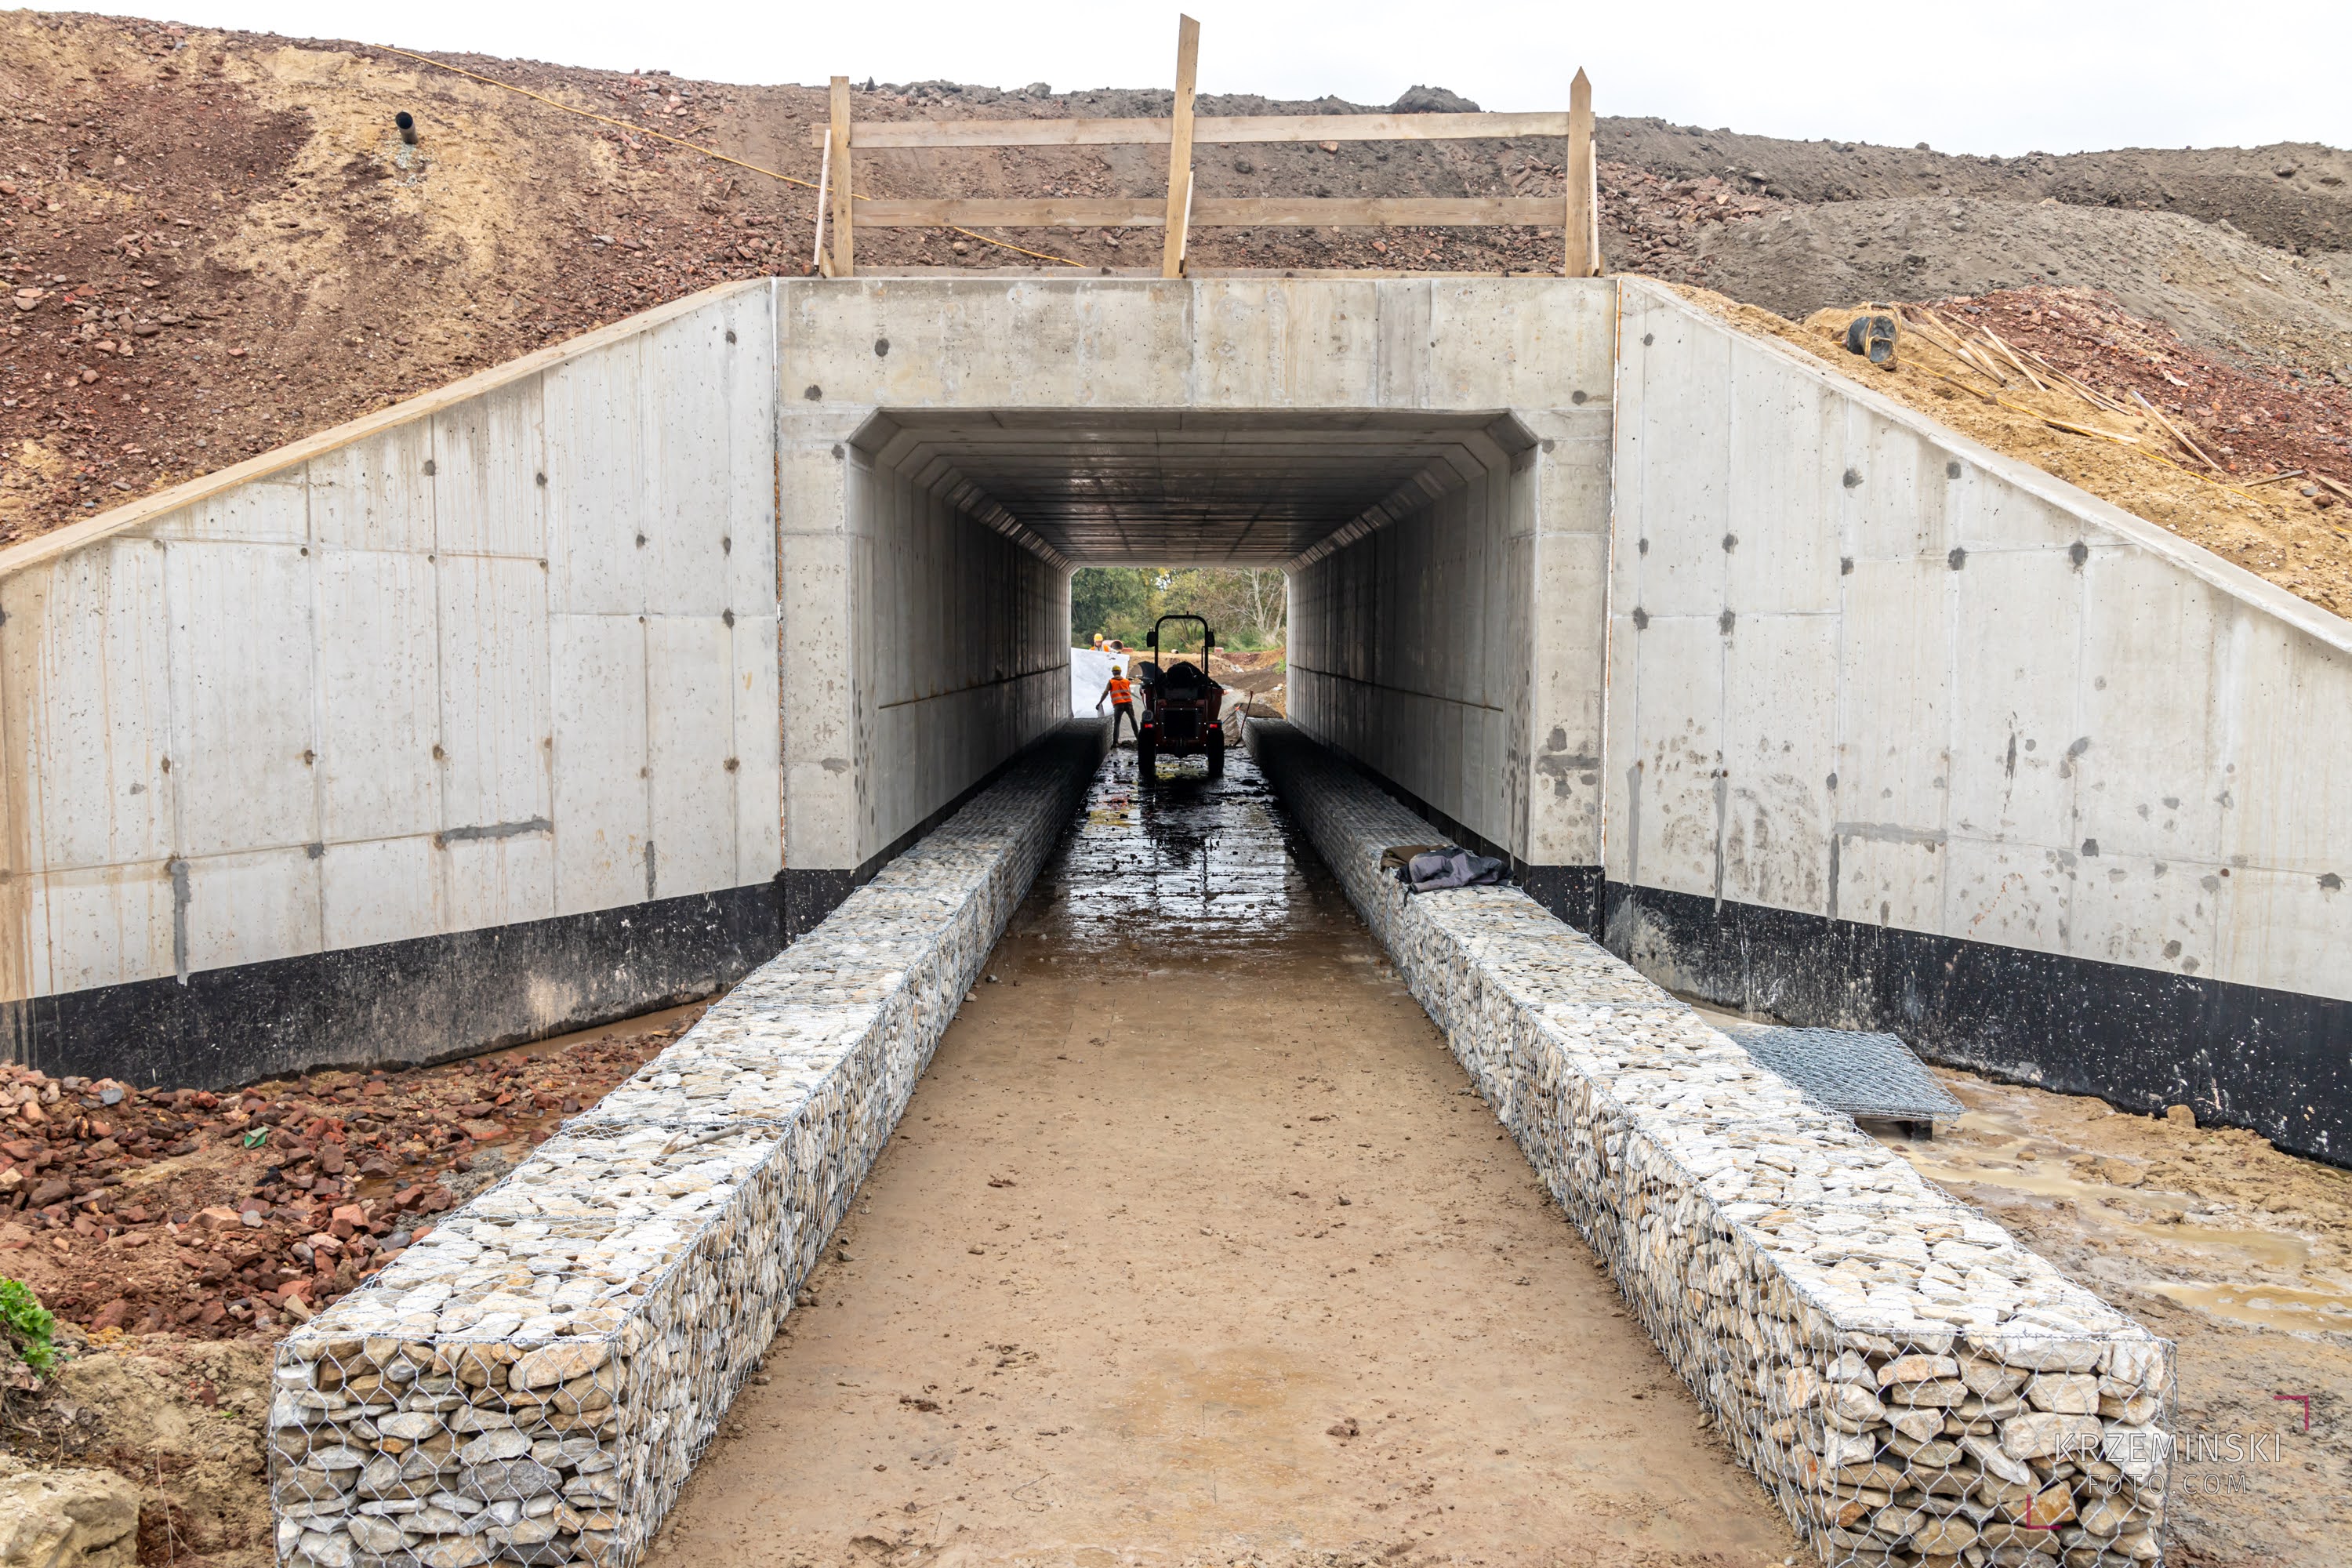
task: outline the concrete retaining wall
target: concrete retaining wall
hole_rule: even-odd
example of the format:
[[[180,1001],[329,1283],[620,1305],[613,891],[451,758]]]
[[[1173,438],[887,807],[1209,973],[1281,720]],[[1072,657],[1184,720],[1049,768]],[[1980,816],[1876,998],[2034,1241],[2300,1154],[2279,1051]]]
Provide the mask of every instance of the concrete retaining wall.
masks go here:
[[[1941,1058],[2147,1110],[2176,1101],[2340,1162],[2352,1146],[2352,626],[2143,521],[1729,326],[1654,285],[1626,279],[1621,349],[1607,780],[1610,945],[1675,988],[1803,1022],[1890,1027]]]
[[[1556,906],[1598,920],[1604,595],[1608,531],[1612,323],[1583,306],[1608,302],[1601,296],[1554,300],[1542,340],[1508,357],[1515,374],[1494,376],[1493,398],[1510,409],[1418,482],[1292,562],[1288,711],[1302,729],[1374,770],[1420,807],[1513,862]]]
[[[1252,752],[1488,1101],[1719,1430],[1826,1563],[1952,1562],[1971,1548],[2002,1562],[2066,1562],[2074,1568],[2157,1560],[2168,1458],[2173,1348],[2073,1284],[1983,1216],[1942,1194],[1843,1116],[1821,1111],[1676,1000],[1511,887],[1408,896],[1379,862],[1384,847],[1426,837],[1423,821],[1286,724],[1251,724]]]
[[[774,367],[771,288],[754,283],[702,294],[0,555],[0,743],[6,760],[0,856],[0,994],[14,1053],[49,1070],[218,1086],[316,1063],[413,1060],[555,1032],[708,992],[769,955],[780,940],[771,885],[781,863],[773,529]]]
[[[850,896],[825,921],[748,979],[676,1043],[371,1280],[281,1342],[268,1433],[278,1562],[301,1567],[630,1564],[638,1560],[887,1138],[968,987],[1081,797],[1104,750],[1101,724],[1070,724],[1029,750],[992,785]]]

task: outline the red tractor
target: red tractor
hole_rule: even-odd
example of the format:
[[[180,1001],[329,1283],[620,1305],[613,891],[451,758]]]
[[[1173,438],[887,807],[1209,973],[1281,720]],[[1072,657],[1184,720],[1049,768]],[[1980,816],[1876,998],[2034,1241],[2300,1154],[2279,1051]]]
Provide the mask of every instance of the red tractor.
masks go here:
[[[1135,664],[1144,694],[1138,742],[1139,776],[1147,784],[1155,778],[1158,755],[1206,754],[1209,777],[1217,778],[1223,774],[1226,739],[1222,721],[1225,691],[1205,669],[1209,648],[1214,646],[1213,634],[1204,618],[1197,616],[1164,616],[1156,622],[1150,637],[1151,658]],[[1171,621],[1194,621],[1201,626],[1201,663],[1179,662],[1163,667],[1160,662],[1160,627]]]

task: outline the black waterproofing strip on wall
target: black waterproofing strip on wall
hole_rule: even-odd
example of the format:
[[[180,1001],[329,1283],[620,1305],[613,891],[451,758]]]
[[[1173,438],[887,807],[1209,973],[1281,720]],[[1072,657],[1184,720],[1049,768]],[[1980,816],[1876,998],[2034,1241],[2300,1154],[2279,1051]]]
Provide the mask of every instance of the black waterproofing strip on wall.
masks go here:
[[[708,997],[731,985],[816,925],[860,885],[1013,766],[1024,748],[854,869],[788,868],[770,882],[594,911],[215,969],[0,1005],[0,1039],[9,1057],[55,1076],[113,1077],[141,1086],[221,1089],[316,1068],[417,1065],[519,1045]]]
[[[1369,780],[1463,847],[1506,860],[1511,879],[1554,915],[1602,942],[1652,980],[1684,996],[1794,1025],[1893,1032],[1928,1061],[2063,1093],[2092,1095],[2123,1110],[2153,1114],[2188,1103],[2201,1124],[2247,1127],[2290,1152],[2352,1167],[2352,1003],[1605,881],[1600,866],[1538,866],[1520,861],[1383,776],[1338,752]]]
[[[2200,1124],[2248,1127],[2290,1152],[2352,1166],[2352,1003],[2136,967],[1612,883],[1606,884],[1606,945],[1664,986],[1717,1005],[1768,1015],[1794,1024],[1892,1031],[1929,1060],[2059,1092],[2093,1095],[2126,1110],[2158,1113],[2173,1103],[2191,1106]]]
[[[220,1089],[320,1066],[417,1064],[519,1044],[695,1000],[732,984],[783,946],[778,888],[765,882],[719,892],[676,897],[608,910],[256,963],[75,992],[7,1005],[15,1058],[54,1076],[115,1077],[140,1086]]]

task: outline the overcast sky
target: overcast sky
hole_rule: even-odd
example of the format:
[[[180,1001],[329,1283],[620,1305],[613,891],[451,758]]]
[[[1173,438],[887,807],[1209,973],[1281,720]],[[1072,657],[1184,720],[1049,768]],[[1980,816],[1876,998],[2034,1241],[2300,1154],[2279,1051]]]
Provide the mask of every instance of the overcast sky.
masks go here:
[[[2028,4],[1987,0],[1957,6],[1849,3],[1519,4],[1513,0],[1194,0],[1189,11],[1202,21],[1201,89],[1386,103],[1412,83],[1444,86],[1496,110],[1565,107],[1568,80],[1580,64],[1593,76],[1598,110],[1799,138],[1823,137],[2000,154],[2135,146],[2245,145],[2294,140],[2352,147],[2352,0]],[[1055,89],[1166,84],[1172,77],[1177,6],[1034,0],[871,0],[846,5],[413,0],[394,7],[307,0],[188,0],[158,5],[109,0],[108,10],[215,26],[494,54],[740,82],[820,82],[835,71],[887,81],[940,78],[1007,87],[1045,79]]]

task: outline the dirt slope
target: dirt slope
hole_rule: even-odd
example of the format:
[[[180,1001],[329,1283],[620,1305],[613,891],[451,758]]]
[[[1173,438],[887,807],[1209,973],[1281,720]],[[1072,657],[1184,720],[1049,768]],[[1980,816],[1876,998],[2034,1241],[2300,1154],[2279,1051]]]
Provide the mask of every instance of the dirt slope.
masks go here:
[[[449,61],[607,118],[607,124],[373,47],[96,17],[14,11],[0,20],[0,547],[603,323],[725,279],[807,269],[814,192],[658,142],[658,130],[814,184],[816,88],[730,86],[464,56]],[[1920,300],[2054,286],[2106,291],[2136,321],[2213,366],[2268,381],[2261,417],[2296,428],[2318,471],[2345,482],[2342,413],[2318,394],[2352,381],[2352,153],[2305,146],[1992,159],[1828,142],[1793,142],[1628,118],[1600,123],[1604,251],[1613,267],[1700,286],[1792,319],[1862,299]],[[1561,187],[1560,145],[1538,140],[1202,148],[1197,175],[1205,195],[1555,195]],[[1556,231],[1238,229],[1196,233],[1195,266],[1538,270],[1557,266]],[[859,188],[870,195],[1093,195],[1160,189],[1165,155],[1148,148],[862,154]],[[860,92],[861,119],[1164,114],[1165,90],[1022,91],[920,82]],[[874,267],[1038,265],[982,238],[903,228],[861,233],[860,261]],[[1155,266],[1159,236],[1148,231],[1003,231],[993,238],[1097,268]],[[1351,112],[1366,106],[1233,96],[1202,100],[1202,112]],[[2203,539],[2228,528],[2185,502],[2154,520]],[[1472,108],[1441,89],[1415,89],[1396,108]],[[2257,478],[2269,447],[2240,441],[2239,480]],[[2104,327],[2077,341],[2063,317],[2045,332],[2095,353]],[[2309,576],[2283,555],[2264,574],[2290,588]],[[401,110],[417,118],[414,147],[392,125]]]
[[[1813,206],[1785,205],[1749,224],[1713,226],[1697,238],[1697,267],[1708,288],[1798,320],[1822,308],[1861,300],[1934,300],[2035,286],[2087,287],[2106,292],[2133,315],[2166,323],[2189,342],[2251,361],[2293,365],[2315,375],[2352,365],[2352,269],[2339,289],[2326,268],[2179,215],[1967,198],[1870,200]]]
[[[2017,158],[1952,156],[1929,151],[1826,141],[1799,142],[1672,125],[1657,119],[1602,119],[1595,131],[1601,156],[1670,179],[1728,175],[1777,198],[1805,204],[1936,197],[1990,198],[2021,205],[2052,198],[2065,205],[2175,213],[2210,224],[2228,221],[2262,245],[2305,254],[2352,250],[2352,153],[2314,144],[2284,144],[2249,149],[2120,150],[2061,156],[2035,153]]]
[[[596,1100],[700,1016],[692,1005],[471,1060],[386,1074],[331,1071],[253,1086],[240,1097],[44,1078],[21,1068],[0,1073],[0,1274],[25,1281],[57,1315],[64,1363],[39,1385],[12,1358],[0,1357],[0,1474],[15,1461],[110,1468],[141,1488],[139,1563],[253,1568],[272,1560],[262,1443],[270,1361],[283,1330],[371,1275],[444,1210],[494,1183],[557,1121]]]

